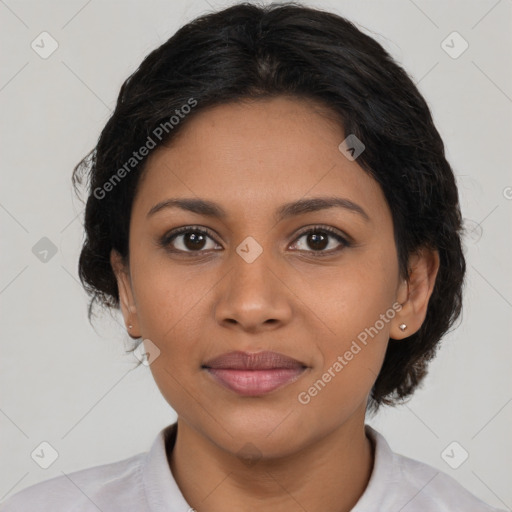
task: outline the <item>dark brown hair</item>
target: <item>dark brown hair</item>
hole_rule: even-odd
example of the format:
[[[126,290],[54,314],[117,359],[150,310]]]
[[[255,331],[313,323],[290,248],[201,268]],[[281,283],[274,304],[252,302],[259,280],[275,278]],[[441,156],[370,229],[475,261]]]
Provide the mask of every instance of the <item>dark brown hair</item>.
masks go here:
[[[445,157],[444,146],[424,99],[408,75],[377,42],[341,16],[291,3],[262,7],[251,4],[240,4],[195,19],[147,56],[137,69],[122,85],[115,110],[103,130],[96,146],[75,168],[72,181],[77,188],[85,176],[89,185],[85,216],[85,238],[79,261],[79,277],[90,296],[89,319],[95,303],[111,308],[119,307],[118,289],[109,257],[114,248],[127,260],[131,207],[146,159],[132,160],[134,151],[145,145],[159,127],[168,126],[157,146],[170,141],[190,119],[209,106],[242,100],[287,95],[316,101],[329,108],[347,134],[353,134],[365,144],[365,150],[358,158],[358,164],[380,184],[392,212],[400,269],[406,277],[408,256],[422,247],[437,248],[440,258],[440,267],[426,317],[420,330],[403,341],[390,340],[383,366],[371,392],[369,409],[376,411],[380,404],[392,405],[412,394],[424,376],[440,340],[460,314],[465,263],[460,241],[461,221],[457,188],[452,170]],[[197,103],[184,116],[183,106],[191,104],[191,99]],[[181,118],[175,124],[170,116]]]

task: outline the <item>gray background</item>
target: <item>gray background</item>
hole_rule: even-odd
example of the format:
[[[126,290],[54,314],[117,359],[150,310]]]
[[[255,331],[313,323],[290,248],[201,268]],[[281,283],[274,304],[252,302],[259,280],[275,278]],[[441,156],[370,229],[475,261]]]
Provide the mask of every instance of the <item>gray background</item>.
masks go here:
[[[77,262],[82,235],[81,227],[82,205],[73,195],[70,180],[73,165],[92,148],[114,105],[121,83],[137,66],[145,55],[196,15],[231,4],[214,1],[28,1],[0,0],[2,57],[0,78],[2,185],[0,193],[1,253],[0,303],[2,314],[0,425],[1,452],[0,499],[37,482],[79,469],[118,460],[148,449],[158,430],[175,420],[175,413],[161,396],[146,365],[134,370],[134,355],[124,353],[129,340],[118,317],[103,316],[91,328],[86,317],[86,297],[77,279]],[[463,320],[456,330],[448,335],[424,385],[407,405],[383,411],[369,422],[386,436],[394,450],[428,463],[448,473],[485,501],[508,510],[512,508],[511,467],[512,440],[509,433],[512,415],[511,356],[511,312],[512,308],[511,251],[512,176],[510,172],[512,133],[511,0],[468,1],[422,0],[337,1],[306,2],[344,15],[374,37],[409,71],[430,105],[460,187],[461,202],[468,229],[466,241],[468,273]],[[39,468],[30,455],[45,440],[60,454],[48,469]],[[58,43],[58,49],[45,60],[30,47],[33,40],[42,47],[40,32],[47,31]],[[470,458],[453,470],[440,455],[453,440],[459,444],[450,453],[452,465],[466,449]],[[56,254],[44,256],[38,243],[45,236],[55,245]],[[455,59],[444,50],[459,53],[463,40],[446,37],[456,30],[470,46]]]

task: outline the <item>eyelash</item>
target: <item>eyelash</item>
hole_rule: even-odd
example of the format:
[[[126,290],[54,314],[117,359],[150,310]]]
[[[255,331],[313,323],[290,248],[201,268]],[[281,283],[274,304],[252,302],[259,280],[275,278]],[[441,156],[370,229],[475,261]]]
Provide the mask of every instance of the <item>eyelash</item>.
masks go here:
[[[194,251],[185,251],[178,249],[174,249],[170,248],[170,244],[180,235],[187,233],[195,233],[207,236],[217,243],[211,231],[207,229],[196,226],[184,226],[166,234],[159,240],[158,245],[172,253],[180,253],[192,257],[209,251],[202,250]],[[314,233],[321,234],[325,233],[336,239],[342,246],[328,251],[322,250],[317,251],[311,250],[305,252],[311,253],[316,257],[328,256],[338,252],[344,248],[351,246],[351,243],[336,230],[327,226],[314,226],[298,234],[295,240],[294,244],[304,236]],[[303,252],[301,249],[299,252]]]

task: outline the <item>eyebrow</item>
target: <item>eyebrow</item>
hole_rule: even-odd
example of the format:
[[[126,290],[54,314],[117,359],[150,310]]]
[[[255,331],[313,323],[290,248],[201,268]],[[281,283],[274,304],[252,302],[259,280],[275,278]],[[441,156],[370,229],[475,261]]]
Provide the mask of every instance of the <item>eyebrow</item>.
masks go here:
[[[318,197],[314,198],[301,199],[297,201],[284,204],[276,210],[276,216],[279,221],[298,215],[338,207],[359,215],[366,221],[370,221],[370,218],[363,208],[349,199],[337,197]],[[198,214],[213,218],[224,219],[228,217],[227,213],[220,205],[208,200],[193,198],[175,198],[162,201],[151,208],[147,214],[147,218],[162,210],[168,208],[178,208]]]

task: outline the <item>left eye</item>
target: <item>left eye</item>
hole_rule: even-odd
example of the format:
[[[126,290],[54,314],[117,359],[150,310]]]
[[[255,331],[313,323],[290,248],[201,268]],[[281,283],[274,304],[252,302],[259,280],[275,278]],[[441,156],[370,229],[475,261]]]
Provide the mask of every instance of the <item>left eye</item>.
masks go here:
[[[318,227],[318,228],[311,229],[301,234],[298,238],[294,245],[296,249],[308,251],[311,250],[303,246],[308,246],[314,250],[311,252],[322,253],[329,253],[334,252],[340,248],[345,247],[349,245],[348,241],[338,233],[328,228],[322,228]],[[300,243],[300,239],[305,239],[306,242]],[[336,242],[332,242],[334,238]]]

